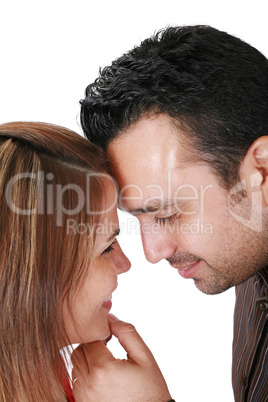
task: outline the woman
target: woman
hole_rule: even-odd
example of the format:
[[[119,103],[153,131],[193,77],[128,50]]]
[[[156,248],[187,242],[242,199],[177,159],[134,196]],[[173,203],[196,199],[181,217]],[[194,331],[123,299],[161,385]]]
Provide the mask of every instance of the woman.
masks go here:
[[[18,122],[0,125],[0,215],[1,260],[0,273],[1,332],[0,353],[0,401],[37,402],[72,400],[68,375],[60,351],[64,346],[74,343],[87,343],[108,338],[110,332],[107,316],[111,306],[111,294],[117,286],[117,275],[130,269],[130,264],[115,239],[119,231],[116,208],[117,198],[114,184],[107,174],[105,160],[100,150],[79,135],[64,128],[42,123],[26,123]]]

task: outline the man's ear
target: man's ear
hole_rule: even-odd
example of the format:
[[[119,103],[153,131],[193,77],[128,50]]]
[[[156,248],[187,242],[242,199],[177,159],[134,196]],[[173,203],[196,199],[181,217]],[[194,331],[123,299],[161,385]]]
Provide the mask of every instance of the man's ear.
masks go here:
[[[257,139],[250,147],[242,163],[240,170],[241,178],[246,178],[247,182],[251,181],[250,184],[252,188],[259,185],[262,191],[264,200],[268,206],[268,136],[262,136]],[[252,182],[251,178],[254,178],[253,182]]]

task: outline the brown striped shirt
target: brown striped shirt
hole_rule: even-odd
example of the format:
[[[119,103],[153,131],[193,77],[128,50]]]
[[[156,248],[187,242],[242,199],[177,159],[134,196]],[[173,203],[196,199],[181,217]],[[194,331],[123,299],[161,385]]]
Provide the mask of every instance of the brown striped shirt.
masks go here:
[[[232,378],[235,400],[237,402],[268,402],[268,267],[267,267],[242,284],[236,287],[236,302],[234,316],[233,362],[232,373]]]

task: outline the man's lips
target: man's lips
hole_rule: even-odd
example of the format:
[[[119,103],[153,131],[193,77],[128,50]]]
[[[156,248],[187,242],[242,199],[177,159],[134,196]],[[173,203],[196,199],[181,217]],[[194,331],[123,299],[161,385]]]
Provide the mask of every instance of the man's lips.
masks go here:
[[[192,264],[185,266],[171,265],[175,268],[180,270],[184,270],[183,271],[188,269],[194,265],[195,264]]]
[[[182,263],[176,263],[176,260],[168,259],[167,260],[172,267],[176,269],[185,270],[189,268],[195,264],[200,261],[200,259],[196,259],[188,262]]]
[[[175,267],[178,271],[178,272],[183,278],[188,279],[193,277],[197,271],[201,263],[201,260],[199,260],[190,265],[183,265],[175,264],[171,264],[174,269]]]

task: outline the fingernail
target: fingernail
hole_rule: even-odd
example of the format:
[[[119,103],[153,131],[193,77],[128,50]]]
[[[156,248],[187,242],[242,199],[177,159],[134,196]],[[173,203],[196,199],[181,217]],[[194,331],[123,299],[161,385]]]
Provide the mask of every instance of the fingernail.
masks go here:
[[[108,316],[109,320],[113,321],[114,322],[119,321],[119,319],[114,315],[110,313]]]

